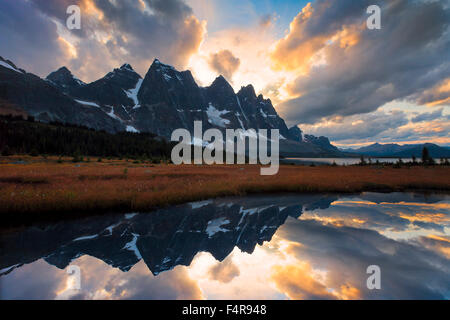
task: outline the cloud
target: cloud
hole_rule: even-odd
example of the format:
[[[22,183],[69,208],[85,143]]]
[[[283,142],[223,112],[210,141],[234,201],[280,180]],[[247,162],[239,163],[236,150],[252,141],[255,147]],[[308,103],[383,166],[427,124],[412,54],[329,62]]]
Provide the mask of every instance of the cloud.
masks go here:
[[[233,75],[238,69],[240,65],[240,59],[234,56],[232,52],[228,50],[222,50],[216,53],[213,53],[210,55],[209,64],[211,68],[226,78],[231,81]]]
[[[339,296],[353,290],[342,290],[342,286],[349,288],[355,288],[359,291],[358,298],[367,299],[396,299],[400,297],[406,299],[448,299],[448,289],[450,282],[447,275],[449,271],[448,262],[445,256],[446,248],[439,253],[433,250],[424,250],[422,246],[417,246],[414,241],[398,241],[390,239],[373,230],[326,224],[316,220],[290,220],[277,234],[287,241],[302,244],[289,247],[289,253],[297,257],[299,261],[308,262],[312,269],[321,269],[326,275],[322,283],[327,287],[336,289],[335,295]],[[368,290],[366,286],[367,275],[366,270],[369,265],[380,265],[382,275],[381,290]],[[304,282],[291,280],[289,274],[285,272],[285,281],[293,286],[287,292],[304,292]]]
[[[230,255],[222,262],[217,264],[209,269],[209,273],[210,279],[215,280],[216,280],[223,283],[227,283],[231,282],[234,278],[239,276],[240,274],[239,268],[234,264],[232,259],[232,255]]]
[[[381,233],[389,232],[391,234],[403,235],[411,234],[411,232],[434,230],[438,232],[443,232],[446,225],[450,223],[450,218],[441,212],[449,209],[449,205],[442,203],[418,203],[424,198],[409,198],[409,195],[393,194],[390,198],[376,199],[376,195],[368,195],[342,198],[335,202],[330,208],[311,211],[307,211],[302,215],[302,219],[313,219],[339,227],[345,226],[375,230]]]
[[[336,116],[324,118],[313,124],[303,124],[299,127],[307,134],[312,134],[316,136],[326,136],[333,142],[341,146],[350,145],[359,145],[376,142],[385,143],[419,143],[432,142],[446,145],[450,143],[450,138],[447,136],[450,129],[450,117],[444,113],[444,107],[431,112],[419,112],[427,107],[420,107],[418,112],[407,111],[407,107],[401,107],[400,103],[400,109],[394,109],[390,110],[383,107],[376,111],[370,113],[347,116]]]
[[[423,113],[419,114],[411,119],[411,121],[415,123],[418,122],[429,121],[437,119],[441,117],[442,117],[443,112],[443,108],[442,108],[435,111],[428,113]]]
[[[36,8],[32,3],[23,1],[0,1],[0,55],[12,61],[18,66],[27,70],[42,74],[62,63],[69,57],[65,43],[60,40],[54,23],[38,12]]]
[[[278,289],[285,294],[291,299],[299,300],[300,299],[306,300],[317,299],[336,299],[336,296],[328,291],[326,286],[312,276],[313,272],[311,266],[307,263],[304,262],[297,266],[292,265],[284,266],[274,266],[273,268],[271,277]]]
[[[350,139],[360,140],[367,138],[372,138],[387,130],[400,127],[408,123],[406,112],[395,110],[389,112],[379,111],[367,114],[344,117],[336,117],[318,122],[313,125],[303,125],[302,130],[306,133],[318,136],[327,136],[333,141],[338,141]]]
[[[273,14],[268,14],[261,16],[259,19],[259,26],[264,28],[268,28],[272,26],[276,22],[278,18]]]
[[[440,254],[448,259],[450,259],[450,237],[448,236],[435,236],[431,235],[433,236],[422,236],[420,237],[416,240],[418,244],[422,245],[428,249],[432,250]]]
[[[41,17],[41,24],[47,24],[51,31],[43,34],[38,42],[40,46],[57,41],[61,38],[65,44],[70,43],[72,54],[64,57],[63,61],[78,76],[84,80],[89,81],[102,76],[113,68],[125,62],[132,63],[135,69],[144,75],[155,56],[179,68],[184,68],[193,54],[197,52],[206,32],[206,22],[197,20],[192,10],[183,0],[143,0],[121,1],[93,0],[55,1],[31,0],[27,2],[20,0],[18,6],[28,5],[30,10],[23,19],[17,19],[17,25],[29,19],[28,17]],[[45,58],[22,58],[25,52],[39,52],[39,46],[34,42],[20,44],[13,50],[9,50],[9,58],[16,61],[28,60],[22,66],[33,72],[43,75],[42,68],[37,67],[41,61],[48,61],[47,65],[52,65],[50,71],[60,66],[61,60],[61,53],[57,51],[48,53]],[[68,31],[65,26],[67,17],[66,9],[69,4],[78,4],[81,9],[81,30]],[[35,31],[29,26],[20,30],[20,34],[24,36]],[[2,10],[7,16],[11,8],[7,10]],[[41,31],[36,25],[33,29]]]
[[[196,281],[190,278],[188,273],[185,267],[177,267],[169,273],[165,273],[155,277],[148,274],[148,269],[141,261],[140,265],[133,267],[138,269],[128,276],[124,282],[123,274],[118,273],[110,277],[104,285],[104,291],[108,293],[113,299],[150,300],[173,300],[177,299],[186,300],[198,300],[203,298],[201,291]],[[100,291],[102,288],[98,286],[97,291]]]
[[[397,142],[420,143],[431,142],[448,145],[450,142],[450,137],[447,136],[450,129],[450,121],[446,118],[443,118],[430,121],[424,121],[415,123],[411,122],[401,127],[394,127],[379,134],[370,140],[376,140],[380,142]]]
[[[110,299],[155,300],[173,300],[177,299],[194,300],[204,299],[197,282],[189,277],[186,267],[179,266],[172,270],[154,277],[143,261],[133,266],[132,270],[125,273],[93,257],[85,255],[79,258],[74,263],[81,268],[81,290],[75,290],[68,286],[69,275],[66,270],[62,270],[48,264],[42,259],[17,269],[6,277],[2,277],[2,285],[9,290],[0,290],[3,299],[9,299],[55,299],[97,299],[106,300]],[[13,285],[18,283],[21,285]]]
[[[324,117],[343,116],[372,112],[388,102],[402,98],[419,99],[415,94],[434,87],[443,81],[450,72],[450,36],[449,25],[450,9],[444,7],[443,3],[438,1],[431,2],[398,0],[392,1],[376,1],[382,8],[382,30],[369,30],[364,26],[367,18],[366,9],[373,1],[341,1],[319,0],[306,6],[296,17],[291,24],[289,33],[277,43],[272,54],[273,67],[280,70],[296,70],[300,76],[288,86],[292,98],[278,106],[280,113],[292,123],[315,123]]]

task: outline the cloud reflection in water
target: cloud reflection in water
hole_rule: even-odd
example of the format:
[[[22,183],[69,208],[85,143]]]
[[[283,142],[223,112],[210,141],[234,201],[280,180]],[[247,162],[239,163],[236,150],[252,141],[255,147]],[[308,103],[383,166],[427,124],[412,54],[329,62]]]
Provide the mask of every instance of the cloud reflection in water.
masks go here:
[[[305,299],[450,299],[450,231],[449,196],[423,196],[412,194],[394,194],[384,195],[367,193],[355,196],[319,195],[282,195],[221,199],[164,209],[150,214],[100,217],[43,226],[36,226],[0,235],[0,298],[5,299]],[[371,264],[380,265],[382,274],[382,289],[370,291],[366,287],[366,268]],[[82,290],[71,290],[66,269],[69,264],[79,265],[82,273]],[[214,234],[208,228],[210,221],[225,221]]]

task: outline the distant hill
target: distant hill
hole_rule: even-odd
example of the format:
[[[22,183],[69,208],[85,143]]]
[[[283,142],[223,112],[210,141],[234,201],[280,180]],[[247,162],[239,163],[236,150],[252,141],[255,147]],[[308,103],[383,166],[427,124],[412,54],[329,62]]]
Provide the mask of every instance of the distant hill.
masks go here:
[[[359,155],[363,155],[375,157],[382,157],[405,158],[409,158],[413,156],[417,158],[421,157],[423,148],[426,147],[428,150],[431,157],[436,158],[450,158],[450,148],[446,147],[442,147],[435,144],[430,143],[422,144],[406,145],[390,144],[382,144],[376,143],[371,145],[357,149],[350,149],[340,150],[346,152],[350,152]]]

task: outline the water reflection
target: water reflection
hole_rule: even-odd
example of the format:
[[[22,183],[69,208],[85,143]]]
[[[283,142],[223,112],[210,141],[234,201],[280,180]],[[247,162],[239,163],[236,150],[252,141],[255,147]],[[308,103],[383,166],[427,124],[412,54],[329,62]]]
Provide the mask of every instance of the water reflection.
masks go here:
[[[20,230],[0,234],[0,298],[5,299],[202,299],[346,299],[409,298],[450,299],[450,198],[446,196],[427,196],[401,193],[385,194],[367,193],[353,196],[323,195],[280,195],[222,199],[200,202],[164,209],[148,214],[133,214],[99,217],[57,224],[35,226]],[[382,289],[371,291],[366,288],[366,267],[373,264],[380,265],[382,272]],[[72,264],[81,267],[82,290],[72,290],[66,270]]]

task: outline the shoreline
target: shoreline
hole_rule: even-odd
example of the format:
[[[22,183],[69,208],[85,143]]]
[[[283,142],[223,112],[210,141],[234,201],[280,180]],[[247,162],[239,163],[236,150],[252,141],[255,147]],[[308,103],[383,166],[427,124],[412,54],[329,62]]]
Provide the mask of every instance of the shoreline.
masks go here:
[[[273,193],[287,193],[310,194],[315,193],[338,194],[356,194],[364,192],[377,192],[381,193],[404,192],[450,194],[450,167],[439,166],[394,168],[390,166],[321,166],[315,167],[303,166],[281,165],[279,173],[275,176],[259,176],[260,165],[221,165],[205,166],[183,165],[179,166],[163,164],[139,163],[123,160],[104,160],[100,163],[95,161],[79,163],[73,163],[65,159],[63,163],[58,163],[56,158],[50,158],[33,162],[32,158],[20,164],[5,164],[4,158],[0,164],[0,213],[4,224],[25,224],[43,220],[61,220],[108,214],[136,212],[149,212],[162,207],[223,197]]]

